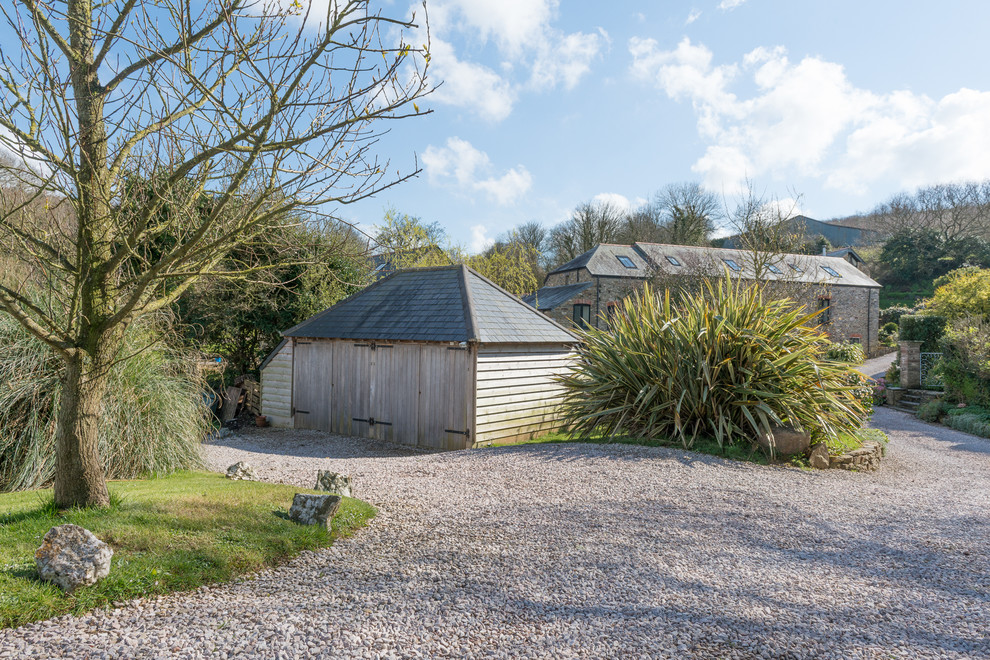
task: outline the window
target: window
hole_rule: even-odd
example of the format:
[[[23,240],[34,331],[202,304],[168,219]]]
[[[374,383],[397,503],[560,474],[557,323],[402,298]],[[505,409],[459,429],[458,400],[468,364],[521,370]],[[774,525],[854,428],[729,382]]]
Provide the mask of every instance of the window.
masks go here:
[[[388,264],[388,262],[383,262],[375,268],[375,272],[378,272],[384,269]]]
[[[671,265],[676,266],[681,266],[681,264],[675,257],[671,256],[666,256],[666,259]]]
[[[770,264],[769,263],[768,268],[772,273],[779,275],[782,275],[783,273],[780,268],[779,269],[776,265]]]
[[[573,321],[576,326],[580,328],[590,327],[591,315],[591,304],[575,304],[573,307]]]
[[[831,299],[828,297],[822,297],[818,299],[818,307],[819,313],[817,319],[819,324],[823,325],[831,323]]]
[[[803,270],[795,264],[794,263],[790,263],[789,265],[791,269],[792,269],[799,274],[803,274]]]
[[[848,343],[853,344],[862,344],[862,340],[861,336],[857,335],[853,335],[848,338]]]
[[[722,259],[732,271],[737,272],[741,271],[740,266],[732,259]]]
[[[628,256],[622,255],[617,255],[617,259],[627,268],[632,269],[637,267],[632,260]]]
[[[820,267],[829,275],[837,278],[841,278],[841,274],[829,266],[824,266],[824,265]]]

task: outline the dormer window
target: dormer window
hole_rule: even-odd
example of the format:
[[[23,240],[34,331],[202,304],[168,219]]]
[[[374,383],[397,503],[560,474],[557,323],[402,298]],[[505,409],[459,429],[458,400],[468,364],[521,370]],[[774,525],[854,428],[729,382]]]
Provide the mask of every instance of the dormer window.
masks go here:
[[[732,259],[722,259],[730,269],[735,272],[741,272],[741,267]]]
[[[675,257],[671,256],[666,256],[666,259],[671,265],[676,266],[681,266],[681,264]]]
[[[829,266],[824,266],[824,265],[820,267],[828,274],[833,277],[840,278],[842,277],[841,274],[834,269]]]
[[[624,267],[631,269],[635,269],[636,267],[635,263],[627,256],[623,255],[617,255],[617,258]]]

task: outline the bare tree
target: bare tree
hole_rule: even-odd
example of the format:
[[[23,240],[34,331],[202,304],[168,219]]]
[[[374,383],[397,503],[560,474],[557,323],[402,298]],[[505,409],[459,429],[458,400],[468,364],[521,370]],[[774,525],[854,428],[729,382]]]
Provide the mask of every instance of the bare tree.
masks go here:
[[[706,245],[715,229],[717,221],[722,217],[722,207],[720,199],[715,193],[705,190],[700,184],[693,182],[668,185],[655,196],[655,202],[663,214],[663,242],[679,245]]]
[[[591,249],[601,243],[610,243],[617,240],[623,216],[619,208],[609,202],[594,201],[581,204],[573,211],[570,219],[552,229],[549,238],[549,249],[552,255],[552,265],[556,267]]]
[[[899,193],[874,209],[871,215],[874,226],[884,235],[889,236],[904,232],[923,230],[936,232],[944,242],[967,237],[975,237],[990,240],[990,179],[980,182],[938,184],[920,188],[913,194]]]
[[[236,276],[253,268],[224,270],[225,256],[238,245],[276,235],[272,227],[309,209],[309,216],[367,197],[416,173],[401,175],[373,155],[384,122],[421,114],[415,101],[428,92],[428,31],[416,32],[416,46],[406,38],[418,28],[412,18],[391,18],[373,10],[368,0],[331,1],[324,15],[266,0],[106,0],[11,0],[0,5],[12,40],[0,52],[0,145],[22,160],[4,172],[22,183],[20,196],[0,203],[0,232],[33,275],[24,281],[0,279],[0,307],[61,356],[64,372],[56,434],[55,502],[59,507],[101,505],[109,502],[96,436],[109,367],[121,358],[123,330],[137,318],[169,306],[204,273]],[[41,200],[57,200],[71,211],[63,225],[34,217]],[[129,186],[136,177],[148,185]]]
[[[737,233],[735,240],[737,247],[745,252],[754,276],[758,280],[765,280],[775,267],[787,273],[786,269],[780,267],[781,255],[797,253],[804,241],[805,228],[790,219],[797,213],[799,196],[795,195],[791,202],[757,193],[751,181],[733,211],[727,213],[731,224]]]

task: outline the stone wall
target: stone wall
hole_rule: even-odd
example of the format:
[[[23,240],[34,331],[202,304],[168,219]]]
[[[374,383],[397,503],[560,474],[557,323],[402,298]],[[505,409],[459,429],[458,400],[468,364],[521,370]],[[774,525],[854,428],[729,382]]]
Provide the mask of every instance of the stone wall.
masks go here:
[[[834,286],[825,288],[813,285],[801,285],[793,290],[789,289],[795,285],[786,284],[781,293],[804,303],[808,310],[818,310],[818,297],[829,296],[831,301],[831,318],[824,328],[834,342],[842,342],[858,340],[869,357],[877,356],[883,348],[878,341],[879,319],[879,290],[862,287]],[[580,282],[593,281],[594,285],[572,299],[547,313],[550,318],[569,327],[573,322],[573,306],[577,304],[590,304],[592,322],[597,327],[601,327],[600,314],[607,313],[609,305],[617,303],[643,285],[643,279],[605,276],[593,277],[585,267],[574,271],[552,274],[547,277],[545,286],[561,286]]]
[[[843,469],[857,471],[872,471],[878,469],[883,455],[883,448],[881,444],[877,443],[865,443],[862,448],[843,454],[829,457],[829,469]]]

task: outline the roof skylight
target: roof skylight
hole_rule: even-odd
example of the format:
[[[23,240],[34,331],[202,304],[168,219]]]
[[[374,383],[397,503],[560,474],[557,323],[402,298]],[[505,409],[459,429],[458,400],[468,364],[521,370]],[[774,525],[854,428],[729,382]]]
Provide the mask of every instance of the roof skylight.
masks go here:
[[[732,259],[722,259],[726,264],[732,271],[737,272],[741,271],[741,267]]]
[[[775,274],[782,275],[783,273],[780,268],[773,264],[768,264],[768,268],[771,272]]]
[[[834,269],[829,266],[824,265],[820,267],[827,273],[832,276],[838,278],[842,278],[841,274]]]
[[[635,264],[628,256],[622,255],[617,255],[617,258],[624,267],[632,269],[637,267]]]
[[[681,266],[681,264],[675,257],[667,255],[666,259],[671,265],[676,266]]]

